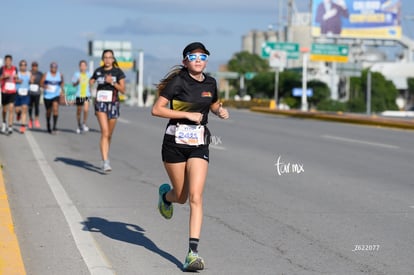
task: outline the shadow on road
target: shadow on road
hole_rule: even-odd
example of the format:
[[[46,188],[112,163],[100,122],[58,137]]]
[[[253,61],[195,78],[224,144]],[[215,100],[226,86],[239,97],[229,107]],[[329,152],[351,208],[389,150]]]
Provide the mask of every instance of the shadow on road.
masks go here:
[[[84,226],[83,230],[93,232],[99,232],[108,237],[116,240],[125,242],[141,246],[157,254],[175,264],[178,268],[182,270],[182,263],[177,258],[165,251],[157,247],[155,243],[144,235],[145,231],[144,229],[137,225],[124,223],[121,222],[109,221],[103,218],[95,217],[88,217],[86,221],[82,222]]]
[[[54,161],[59,162],[59,161],[65,163],[65,164],[74,166],[86,169],[87,170],[95,172],[102,174],[103,173],[100,168],[86,161],[80,160],[64,157],[56,157]]]

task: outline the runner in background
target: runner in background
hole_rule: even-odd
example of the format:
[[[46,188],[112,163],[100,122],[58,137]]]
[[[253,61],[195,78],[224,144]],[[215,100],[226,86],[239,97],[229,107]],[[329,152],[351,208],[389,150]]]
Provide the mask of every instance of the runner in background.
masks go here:
[[[77,126],[76,133],[79,134],[83,131],[84,132],[89,132],[89,127],[87,126],[87,122],[89,110],[89,101],[91,94],[89,84],[89,80],[91,76],[88,70],[87,63],[84,59],[79,62],[79,71],[73,75],[72,82],[73,86],[77,87],[76,98],[76,104],[77,108],[76,110]],[[83,111],[83,121],[81,124],[82,109]]]
[[[2,98],[2,121],[1,132],[4,134],[13,134],[13,126],[14,104],[16,96],[16,91],[17,69],[12,63],[13,60],[11,55],[6,55],[4,58],[5,65],[0,68],[0,75]]]
[[[16,89],[17,87],[17,94],[15,102],[16,120],[19,122],[21,119],[20,133],[24,133],[26,129],[28,106],[30,102],[29,88],[31,76],[31,73],[27,69],[27,64],[26,60],[21,60],[19,63],[18,79],[16,80],[17,84]]]
[[[29,118],[28,127],[31,128],[33,127],[33,123],[35,128],[40,128],[39,113],[39,107],[41,92],[40,84],[42,77],[43,74],[38,70],[38,64],[35,60],[31,65],[31,74],[29,90],[30,97],[29,108],[28,113],[29,111]],[[34,111],[34,123],[33,120],[33,109]]]
[[[41,82],[41,86],[44,91],[43,95],[44,99],[44,103],[46,108],[46,113],[47,131],[52,134],[57,134],[57,123],[59,112],[59,104],[60,96],[64,94],[64,78],[62,74],[58,71],[58,67],[57,63],[53,62],[50,65],[50,69],[47,73],[43,74]],[[50,120],[53,113],[53,129],[50,124]]]
[[[119,93],[125,93],[125,74],[120,68],[114,56],[114,52],[109,49],[103,51],[102,56],[103,66],[98,67],[94,72],[90,80],[90,84],[91,88],[97,82],[97,92],[95,102],[95,113],[99,123],[101,132],[100,145],[101,155],[103,163],[102,164],[102,169],[104,173],[110,172],[112,170],[109,159],[109,151],[113,132],[115,128],[120,109]]]

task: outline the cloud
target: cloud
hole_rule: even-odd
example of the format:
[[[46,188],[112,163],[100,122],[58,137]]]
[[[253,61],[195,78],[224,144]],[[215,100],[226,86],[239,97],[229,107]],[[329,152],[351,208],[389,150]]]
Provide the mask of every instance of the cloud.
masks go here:
[[[104,32],[106,34],[121,35],[121,34],[144,35],[148,36],[171,35],[179,35],[190,36],[202,33],[204,34],[208,34],[208,30],[200,26],[194,25],[180,24],[168,22],[163,22],[159,20],[155,20],[150,18],[139,17],[141,18],[133,19],[128,18],[122,23],[120,25],[107,27]]]
[[[253,2],[249,1],[231,0],[225,0],[227,1],[219,0],[199,1],[177,0],[173,1],[169,0],[143,0],[139,1],[133,0],[119,0],[115,1],[111,0],[77,0],[85,4],[89,4],[99,6],[110,6],[116,8],[131,10],[135,10],[138,12],[154,12],[167,14],[172,12],[192,13],[212,13],[210,12],[219,13],[246,13],[259,12],[270,13],[268,12],[276,13],[277,3],[273,0],[257,0]]]

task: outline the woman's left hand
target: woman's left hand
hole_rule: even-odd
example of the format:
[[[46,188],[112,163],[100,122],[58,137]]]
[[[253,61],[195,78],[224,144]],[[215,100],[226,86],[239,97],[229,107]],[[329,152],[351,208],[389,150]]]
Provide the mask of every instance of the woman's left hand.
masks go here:
[[[222,119],[227,119],[229,118],[229,114],[227,110],[227,109],[222,107],[222,103],[218,103],[220,104],[216,114],[217,114],[218,117]]]

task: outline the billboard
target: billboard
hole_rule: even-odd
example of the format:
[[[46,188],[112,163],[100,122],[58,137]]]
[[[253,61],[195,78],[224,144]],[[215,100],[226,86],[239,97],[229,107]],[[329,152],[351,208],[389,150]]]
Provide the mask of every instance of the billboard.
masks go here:
[[[317,37],[357,38],[366,39],[400,39],[402,34],[401,25],[401,4],[402,0],[312,0],[312,36]]]

